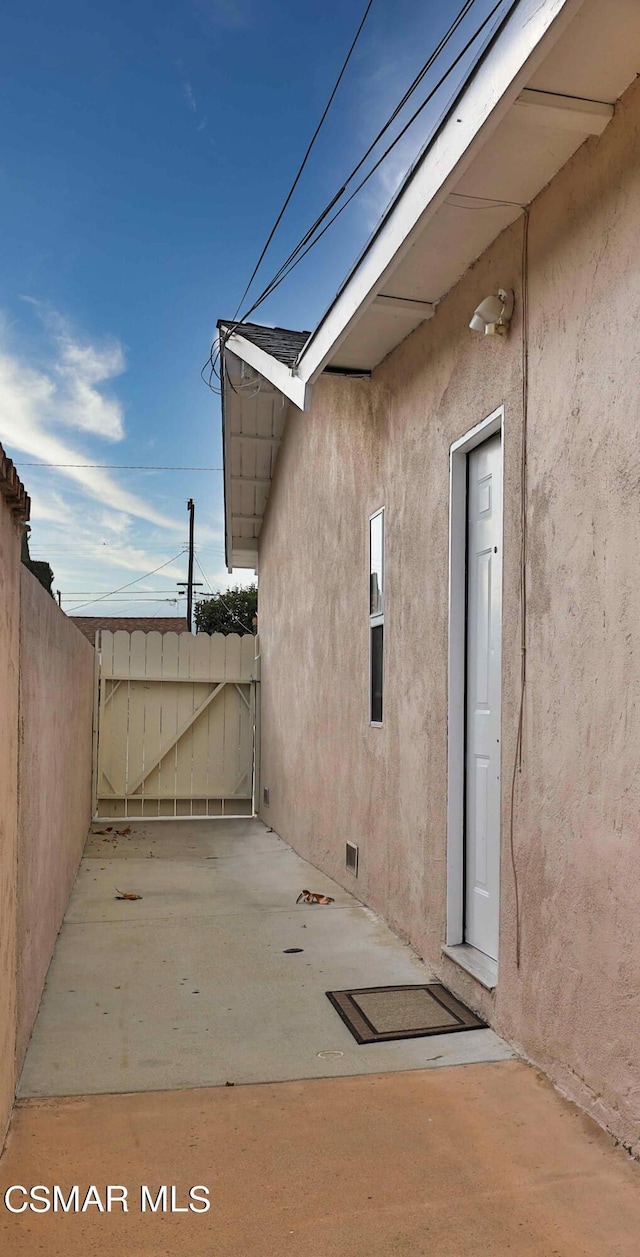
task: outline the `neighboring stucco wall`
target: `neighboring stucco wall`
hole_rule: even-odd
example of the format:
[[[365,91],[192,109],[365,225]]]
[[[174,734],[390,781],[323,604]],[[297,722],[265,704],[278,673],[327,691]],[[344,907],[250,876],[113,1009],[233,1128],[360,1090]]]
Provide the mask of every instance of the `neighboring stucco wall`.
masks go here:
[[[521,439],[521,221],[505,232],[423,325],[385,360],[370,383],[324,376],[316,385],[311,413],[290,415],[260,542],[260,635],[262,655],[262,782],[271,792],[264,819],[300,852],[382,913],[454,989],[616,1135],[640,1152],[640,773],[637,766],[640,737],[640,274],[637,262],[640,209],[640,84],[624,97],[603,137],[589,140],[532,206],[530,234],[530,383],[528,461],[528,660],[523,771],[517,778],[514,847],[522,904],[521,969],[515,963],[514,882],[509,845],[509,802],[518,714]],[[492,996],[440,953],[445,927],[447,762],[447,639],[449,446],[502,403],[505,407],[505,529],[504,542],[501,934],[498,990]],[[368,725],[368,516],[386,506],[385,725],[381,730]],[[516,289],[517,308],[509,339],[487,340],[466,330],[475,304],[499,285]],[[360,875],[356,882],[344,869],[346,838],[360,843]]]
[[[21,576],[18,892],[18,1001],[17,1062],[21,1066],[37,1011],[52,952],[83,850],[91,817],[92,713],[94,679],[94,649],[32,574],[23,566]]]
[[[12,1106],[15,1084],[16,951],[17,776],[19,653],[19,600],[21,528],[0,494],[0,1152]]]

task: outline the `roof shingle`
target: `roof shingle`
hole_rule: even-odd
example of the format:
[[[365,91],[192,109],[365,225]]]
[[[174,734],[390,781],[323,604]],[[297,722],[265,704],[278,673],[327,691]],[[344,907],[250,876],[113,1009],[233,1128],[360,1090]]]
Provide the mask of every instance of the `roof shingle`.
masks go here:
[[[234,324],[233,320],[219,320],[217,327],[223,332],[232,329],[262,350],[288,367],[293,367],[301,351],[310,335],[310,331],[297,331],[276,327],[271,327],[250,323]]]
[[[69,617],[93,645],[96,631],[104,629],[114,632],[119,630],[168,633],[172,632],[181,633],[188,632],[186,617],[179,616],[171,617],[112,617],[108,616],[84,617],[71,615]]]

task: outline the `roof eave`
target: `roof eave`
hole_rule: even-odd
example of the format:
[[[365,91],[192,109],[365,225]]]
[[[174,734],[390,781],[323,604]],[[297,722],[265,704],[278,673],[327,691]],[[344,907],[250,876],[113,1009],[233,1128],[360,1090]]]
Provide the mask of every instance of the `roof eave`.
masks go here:
[[[233,332],[225,338],[223,352],[227,348],[248,365],[254,369],[267,380],[302,411],[308,408],[309,398],[308,393],[309,385],[302,380],[297,373],[274,357],[242,336],[239,332]]]
[[[344,339],[384,287],[387,280],[454,186],[464,170],[513,104],[533,72],[585,1],[581,0],[520,0],[485,46],[473,72],[453,102],[444,119],[383,218],[358,262],[304,348],[297,363],[299,378],[307,385],[314,382]]]

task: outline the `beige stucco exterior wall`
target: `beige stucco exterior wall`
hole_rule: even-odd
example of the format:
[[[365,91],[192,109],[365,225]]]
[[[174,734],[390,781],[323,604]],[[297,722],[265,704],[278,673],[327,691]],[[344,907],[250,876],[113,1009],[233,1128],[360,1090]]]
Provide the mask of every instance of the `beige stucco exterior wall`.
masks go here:
[[[79,864],[91,817],[92,717],[94,678],[94,648],[33,576],[24,566],[21,571],[18,885],[18,923],[17,978],[18,985],[17,1062],[21,1066],[37,1011],[53,948]]]
[[[506,231],[425,323],[385,360],[369,382],[327,376],[316,385],[311,413],[291,412],[260,540],[260,633],[262,653],[262,783],[271,793],[263,817],[295,848],[383,914],[413,944],[449,985],[618,1137],[640,1152],[640,775],[637,764],[640,741],[640,273],[637,262],[640,209],[640,85],[633,86],[601,138],[589,140],[532,206],[530,225],[530,387],[528,453],[528,664],[522,773],[517,776],[514,851],[521,898],[521,968],[517,970],[513,873],[509,845],[509,799],[518,713],[522,375],[520,311],[522,220]],[[447,761],[447,650],[449,446],[500,405],[505,407],[501,924],[498,990],[492,995],[440,953],[445,934]],[[386,506],[385,723],[381,730],[368,724],[368,517]],[[473,307],[499,285],[516,289],[516,314],[508,340],[487,340],[466,330]],[[358,881],[344,870],[345,839],[361,845]]]
[[[13,1101],[15,1082],[16,975],[17,780],[19,652],[19,606],[21,526],[0,494],[0,1151],[3,1143]]]

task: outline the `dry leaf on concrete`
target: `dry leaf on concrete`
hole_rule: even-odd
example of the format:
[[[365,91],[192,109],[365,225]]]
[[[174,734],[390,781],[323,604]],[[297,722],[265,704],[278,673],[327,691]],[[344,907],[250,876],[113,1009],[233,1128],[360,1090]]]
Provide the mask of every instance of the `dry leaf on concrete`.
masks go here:
[[[333,898],[329,896],[319,893],[303,889],[295,902],[299,903],[302,901],[312,904],[329,904],[335,901]]]

